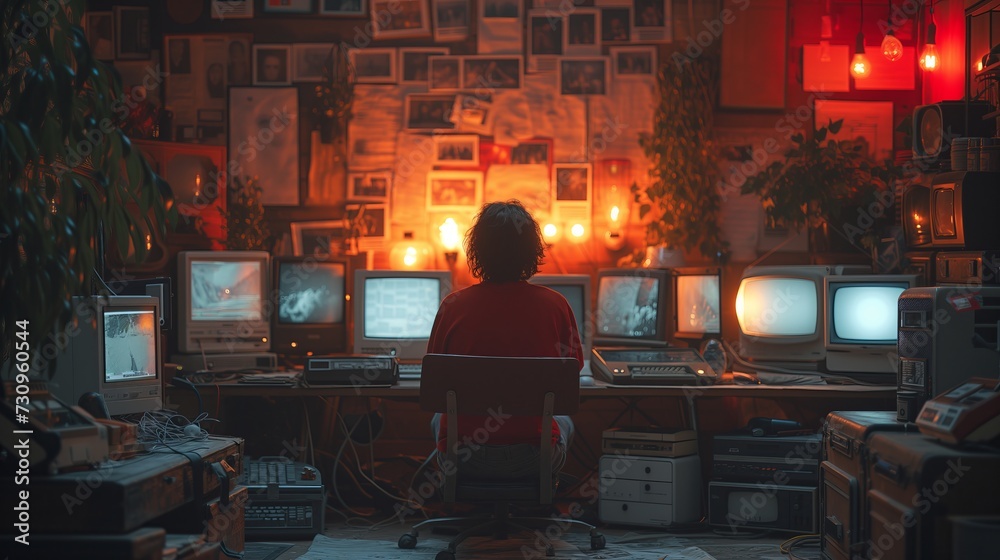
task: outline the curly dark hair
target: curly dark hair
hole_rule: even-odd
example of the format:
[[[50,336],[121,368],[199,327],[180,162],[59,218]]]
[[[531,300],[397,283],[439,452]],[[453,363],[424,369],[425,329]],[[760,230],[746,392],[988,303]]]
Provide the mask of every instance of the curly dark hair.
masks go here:
[[[482,206],[465,238],[465,246],[469,268],[473,276],[487,282],[506,282],[526,280],[535,274],[543,261],[545,247],[538,223],[517,199],[504,202],[491,202]]]

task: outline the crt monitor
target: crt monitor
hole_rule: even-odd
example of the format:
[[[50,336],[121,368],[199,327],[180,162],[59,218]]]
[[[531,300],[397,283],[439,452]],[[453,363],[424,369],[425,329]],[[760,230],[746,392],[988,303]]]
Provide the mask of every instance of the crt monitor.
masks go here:
[[[270,325],[266,310],[269,269],[269,253],[259,251],[186,251],[178,254],[178,312],[179,318],[178,351],[182,353],[230,353],[267,351],[270,347]]]
[[[346,352],[348,315],[346,307],[350,291],[350,259],[337,257],[293,256],[283,256],[272,259],[272,283],[277,299],[275,308],[272,312],[271,349],[278,353],[288,355],[314,355]]]
[[[740,352],[745,358],[760,362],[792,363],[811,369],[826,358],[824,332],[826,325],[823,316],[824,279],[828,276],[849,273],[870,273],[870,268],[862,266],[789,265],[785,266],[751,266],[744,270],[735,302],[737,319],[740,329]]]
[[[637,268],[615,268],[598,270],[595,328],[592,342],[596,346],[667,346],[667,319],[670,315],[669,276],[667,269]]]
[[[897,305],[899,297],[904,290],[917,286],[917,275],[845,275],[841,276],[828,276],[825,281],[826,352],[826,370],[833,372],[869,374],[886,374],[894,380],[897,371],[898,357],[896,353],[898,336],[897,317]]]
[[[584,356],[589,357],[593,327],[593,318],[590,314],[590,295],[591,279],[589,275],[579,274],[536,274],[529,279],[530,283],[545,286],[558,292],[565,297],[573,311],[584,352]]]
[[[161,367],[162,353],[158,323],[158,299],[151,296],[94,296],[74,299],[74,308],[79,332],[67,337],[67,343],[57,358],[50,388],[55,396],[69,404],[76,404],[82,394],[95,391],[103,396],[111,415],[122,415],[162,409]]]
[[[701,340],[708,337],[717,337],[721,335],[721,277],[719,268],[682,267],[670,269],[672,280],[671,291],[673,298],[672,334],[674,338],[681,339]]]
[[[930,189],[930,247],[941,248],[987,250],[996,249],[1000,235],[1000,222],[996,216],[996,210],[1000,205],[1000,172],[960,172],[940,173],[933,178]]]
[[[420,361],[425,354],[432,327],[440,304],[451,290],[451,274],[447,271],[356,270],[354,280],[354,339],[353,352],[361,354],[393,355],[403,361]]]

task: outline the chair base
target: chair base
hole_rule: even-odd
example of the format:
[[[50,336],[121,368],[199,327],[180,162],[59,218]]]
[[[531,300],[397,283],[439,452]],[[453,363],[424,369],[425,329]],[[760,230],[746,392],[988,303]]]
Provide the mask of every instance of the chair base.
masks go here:
[[[548,535],[550,528],[556,528],[560,534],[568,531],[575,526],[585,528],[590,534],[592,551],[605,548],[606,539],[594,526],[576,519],[548,517],[533,517],[511,516],[508,503],[497,503],[493,515],[478,517],[448,517],[425,520],[413,526],[410,532],[401,536],[398,542],[399,548],[408,549],[415,547],[420,530],[424,528],[445,527],[458,528],[460,532],[451,539],[445,550],[438,553],[435,560],[454,560],[458,546],[469,537],[491,535],[498,540],[506,539],[508,535],[514,532],[525,532],[537,534],[545,548],[545,556],[550,557],[554,556],[554,547]]]

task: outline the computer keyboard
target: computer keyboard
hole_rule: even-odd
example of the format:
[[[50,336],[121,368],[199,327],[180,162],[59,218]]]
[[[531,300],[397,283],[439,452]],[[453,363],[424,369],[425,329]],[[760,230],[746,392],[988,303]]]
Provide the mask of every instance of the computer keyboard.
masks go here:
[[[419,380],[421,375],[422,367],[422,363],[399,363],[398,368],[399,378],[402,380]]]
[[[294,462],[282,457],[268,457],[244,461],[244,470],[240,482],[248,487],[248,501],[245,508],[245,529],[247,538],[279,538],[283,539],[304,538],[308,539],[324,530],[325,500],[325,491],[319,471],[313,466],[300,462]]]

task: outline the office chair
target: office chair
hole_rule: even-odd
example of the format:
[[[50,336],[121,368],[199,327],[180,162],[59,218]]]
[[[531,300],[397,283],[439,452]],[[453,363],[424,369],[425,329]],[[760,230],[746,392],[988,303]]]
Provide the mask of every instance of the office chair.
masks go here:
[[[423,361],[420,388],[420,407],[426,411],[447,413],[447,449],[442,466],[457,465],[457,468],[441,468],[444,478],[443,497],[445,503],[494,503],[492,515],[469,518],[451,517],[431,519],[419,523],[399,539],[398,546],[404,549],[415,548],[420,529],[441,526],[456,528],[460,531],[435,558],[439,560],[454,560],[457,546],[469,536],[493,534],[495,539],[504,539],[511,531],[533,531],[540,528],[543,535],[554,524],[561,528],[576,526],[584,527],[590,532],[592,550],[604,549],[606,539],[593,525],[574,519],[512,516],[508,507],[513,504],[542,506],[551,504],[558,476],[552,469],[552,417],[557,414],[568,415],[577,411],[579,403],[579,366],[575,359],[487,357],[428,354]],[[542,416],[538,472],[525,479],[495,480],[463,477],[457,451],[458,437],[458,415],[490,415],[491,410],[517,416]],[[554,556],[553,544],[545,538],[546,556]]]

